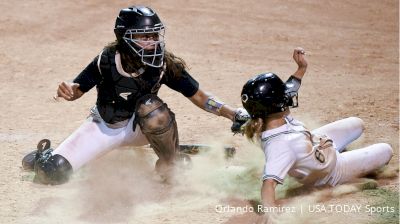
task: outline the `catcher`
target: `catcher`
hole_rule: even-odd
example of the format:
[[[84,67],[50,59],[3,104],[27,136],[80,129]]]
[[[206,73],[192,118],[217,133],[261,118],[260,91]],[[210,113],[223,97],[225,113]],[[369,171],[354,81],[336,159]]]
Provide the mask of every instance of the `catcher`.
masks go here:
[[[333,186],[345,183],[379,169],[389,162],[393,154],[393,150],[389,144],[381,143],[368,146],[364,148],[343,152],[346,146],[358,138],[364,130],[363,122],[360,118],[352,117],[336,121],[311,131],[306,128],[303,123],[293,118],[290,114],[289,107],[297,107],[297,94],[302,78],[306,71],[307,65],[303,49],[298,48],[294,50],[294,58],[300,69],[284,83],[278,76],[272,73],[261,74],[251,79],[244,85],[241,95],[242,104],[251,116],[251,120],[245,125],[245,134],[251,140],[260,140],[265,156],[265,162],[261,194],[263,206],[268,207],[277,207],[275,196],[275,189],[278,184],[282,184],[284,179],[287,175],[293,177],[306,186]]]
[[[133,6],[121,10],[116,20],[114,29],[116,40],[104,48],[101,52],[71,83],[63,82],[58,86],[56,98],[62,98],[68,101],[73,101],[78,99],[88,91],[96,86],[97,92],[97,103],[91,110],[91,116],[71,135],[54,150],[49,149],[49,142],[44,141],[42,146],[38,146],[39,150],[24,157],[22,167],[35,170],[35,181],[45,184],[61,184],[67,182],[71,174],[93,159],[115,148],[123,146],[140,146],[150,144],[159,158],[156,164],[156,170],[163,176],[168,178],[177,159],[179,142],[177,125],[173,113],[168,107],[157,95],[162,83],[182,94],[198,107],[216,115],[225,117],[231,120],[238,126],[244,123],[249,117],[246,111],[242,109],[234,109],[201,90],[198,83],[186,70],[186,65],[184,61],[170,52],[165,50],[164,35],[165,28],[158,16],[151,8],[140,6]]]

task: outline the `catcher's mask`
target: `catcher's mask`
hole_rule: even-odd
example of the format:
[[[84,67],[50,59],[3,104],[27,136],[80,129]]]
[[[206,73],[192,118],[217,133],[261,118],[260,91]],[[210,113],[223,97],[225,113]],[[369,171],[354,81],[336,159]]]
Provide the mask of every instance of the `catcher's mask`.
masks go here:
[[[122,9],[117,18],[115,24],[114,32],[118,41],[121,43],[126,44],[132,53],[140,57],[143,64],[155,67],[161,67],[163,64],[165,44],[164,39],[165,27],[155,12],[150,8],[143,6],[134,6]]]
[[[247,81],[247,82],[243,87],[241,94],[241,98],[243,106],[248,112],[252,119],[259,118],[263,118],[271,114],[272,114],[284,111],[288,106],[292,106],[292,101],[290,96],[285,93],[285,85],[281,79],[277,75],[273,73],[265,73],[257,76]]]

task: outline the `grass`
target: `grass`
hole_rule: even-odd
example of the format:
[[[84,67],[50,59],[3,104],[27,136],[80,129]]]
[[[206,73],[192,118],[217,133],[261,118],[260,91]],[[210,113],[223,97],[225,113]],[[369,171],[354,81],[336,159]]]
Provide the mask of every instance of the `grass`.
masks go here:
[[[370,206],[373,207],[381,209],[382,211],[378,211],[375,213],[378,217],[377,219],[369,223],[372,224],[398,224],[399,222],[399,192],[397,192],[385,189],[380,188],[380,189],[371,190],[367,190],[363,191],[366,196],[370,197],[376,202]],[[386,211],[383,211],[384,207]]]

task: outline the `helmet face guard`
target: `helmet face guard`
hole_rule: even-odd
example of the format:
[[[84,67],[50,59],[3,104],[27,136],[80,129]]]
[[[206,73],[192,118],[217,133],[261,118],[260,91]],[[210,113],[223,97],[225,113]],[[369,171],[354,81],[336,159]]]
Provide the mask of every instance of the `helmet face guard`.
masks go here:
[[[148,65],[154,67],[161,67],[163,64],[164,55],[165,47],[164,36],[165,30],[163,25],[159,27],[150,29],[128,29],[125,33],[122,38],[125,42],[136,55],[140,57],[143,64]]]
[[[165,48],[164,36],[165,28],[158,16],[151,8],[143,6],[133,6],[131,7],[122,9],[117,17],[114,30],[117,40],[128,48],[132,54],[137,55],[141,60],[143,64],[153,67],[162,67],[164,58]]]

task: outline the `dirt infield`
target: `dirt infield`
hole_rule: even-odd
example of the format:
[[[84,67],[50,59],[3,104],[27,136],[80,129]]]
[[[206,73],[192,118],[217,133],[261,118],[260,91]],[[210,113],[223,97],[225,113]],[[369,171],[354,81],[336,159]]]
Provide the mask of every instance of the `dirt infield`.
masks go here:
[[[216,151],[194,158],[194,169],[181,174],[175,187],[162,184],[153,175],[154,153],[145,149],[132,149],[118,150],[94,162],[75,174],[70,182],[61,186],[44,186],[32,183],[32,174],[21,170],[21,158],[43,138],[50,138],[56,147],[85,120],[90,107],[95,103],[96,94],[94,89],[76,102],[55,102],[52,98],[59,82],[73,79],[100,51],[104,45],[114,40],[113,25],[119,9],[138,2],[98,0],[80,1],[76,0],[60,1],[41,0],[31,1],[18,1],[2,0],[0,4],[0,86],[1,115],[0,144],[2,150],[0,180],[0,223],[246,223],[250,223],[257,216],[250,212],[216,212],[217,205],[248,206],[247,199],[257,197],[260,183],[257,179],[263,165],[262,153],[240,136],[232,136],[229,132],[231,123],[225,119],[211,115],[195,107],[188,99],[164,86],[159,95],[175,111],[182,143],[207,143],[215,145]],[[349,116],[357,116],[365,120],[366,130],[362,138],[349,147],[354,148],[378,142],[389,142],[396,153],[388,168],[391,178],[380,179],[378,190],[360,191],[349,187],[340,188],[322,201],[326,204],[351,204],[398,207],[398,201],[389,201],[398,195],[398,178],[392,176],[398,172],[399,136],[399,2],[394,0],[353,0],[321,1],[275,0],[267,1],[156,0],[139,2],[154,8],[166,25],[166,48],[185,59],[190,68],[189,72],[199,81],[202,89],[211,92],[230,105],[240,106],[240,90],[244,82],[254,75],[268,71],[275,72],[285,79],[297,68],[291,58],[294,47],[301,46],[306,48],[309,66],[300,91],[300,107],[292,111],[295,117],[309,124],[311,128]],[[305,223],[346,223],[389,222],[398,219],[398,215],[389,212],[309,214],[288,217],[280,222]],[[230,144],[240,147],[234,161],[225,161],[219,150],[222,144]],[[303,197],[312,202],[319,201],[318,191]]]

